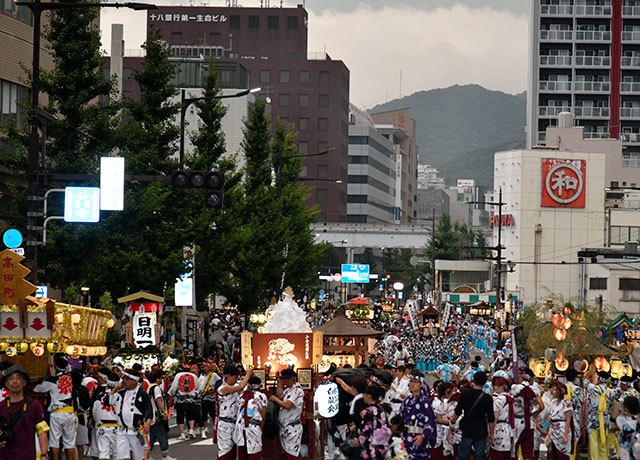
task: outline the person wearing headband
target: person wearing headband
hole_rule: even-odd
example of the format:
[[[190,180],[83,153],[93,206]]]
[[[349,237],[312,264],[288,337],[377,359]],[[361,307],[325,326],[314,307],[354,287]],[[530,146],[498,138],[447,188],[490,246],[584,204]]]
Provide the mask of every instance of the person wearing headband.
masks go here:
[[[98,386],[94,390],[92,396],[92,400],[89,412],[89,417],[92,423],[91,438],[91,445],[87,452],[88,456],[102,460],[114,458],[117,452],[117,442],[118,420],[115,407],[109,404],[108,399],[108,393],[119,383],[120,379],[118,375],[112,372],[108,368],[104,367],[99,369],[94,374],[98,382]]]
[[[400,408],[400,415],[402,416],[406,429],[404,440],[408,455],[412,458],[418,460],[425,459],[430,459],[430,446],[435,445],[437,438],[436,418],[434,414],[424,380],[424,374],[417,370],[413,370],[409,375],[409,387],[410,395],[405,398]]]
[[[552,399],[548,405],[546,420],[548,422],[546,430],[540,430],[544,437],[548,435],[551,441],[549,455],[549,459],[558,460],[568,460],[573,450],[574,440],[571,425],[573,408],[571,402],[565,398],[567,391],[566,385],[557,380],[552,380],[549,384]]]
[[[237,416],[239,409],[240,401],[239,394],[244,390],[253,374],[252,370],[246,373],[242,380],[239,382],[240,372],[235,365],[230,364],[225,367],[223,371],[223,383],[217,390],[219,406],[218,415],[214,429],[213,441],[218,445],[218,460],[233,460],[236,456],[237,447],[233,438]]]
[[[279,435],[280,441],[287,460],[301,459],[300,454],[303,428],[301,420],[304,402],[304,391],[297,381],[297,373],[292,369],[286,368],[281,371],[278,377],[278,386],[275,394],[270,396],[269,400],[274,402],[280,406],[280,410],[278,416],[278,421],[280,426]]]
[[[588,397],[584,404],[588,404],[587,409],[586,422],[589,451],[589,460],[608,460],[608,445],[607,441],[609,433],[608,424],[611,412],[612,402],[615,398],[614,391],[608,388],[609,373],[605,371],[597,371],[592,364],[583,383],[585,392]]]
[[[115,406],[115,413],[118,417],[119,428],[117,435],[117,451],[116,460],[126,460],[130,458],[134,460],[143,460],[145,455],[145,436],[148,435],[153,417],[153,409],[150,396],[141,386],[142,376],[136,369],[126,369],[122,376],[122,381],[115,386],[109,393],[109,404]]]
[[[247,387],[240,397],[239,402],[240,406],[234,429],[233,439],[237,446],[238,452],[238,459],[255,460],[262,460],[262,432],[266,418],[267,402],[267,398],[265,394],[261,392],[261,379],[256,376],[252,376],[248,381]]]
[[[76,460],[76,439],[78,420],[74,412],[73,401],[73,384],[72,379],[68,371],[69,367],[67,360],[61,356],[54,358],[55,375],[50,376],[34,387],[34,393],[48,394],[49,403],[47,409],[50,414],[50,422],[49,443],[52,453],[52,460],[57,460],[61,457],[60,445],[62,444],[68,460]]]

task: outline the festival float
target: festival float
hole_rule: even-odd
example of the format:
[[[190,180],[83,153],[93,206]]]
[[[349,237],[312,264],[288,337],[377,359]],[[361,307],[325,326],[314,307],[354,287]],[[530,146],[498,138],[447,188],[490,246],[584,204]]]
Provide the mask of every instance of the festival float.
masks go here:
[[[253,367],[253,374],[261,378],[264,391],[269,394],[274,391],[278,373],[287,368],[295,369],[298,376],[298,382],[305,391],[306,417],[304,424],[308,434],[308,442],[309,458],[323,458],[323,444],[318,442],[319,437],[318,428],[313,419],[312,397],[314,386],[314,368],[321,363],[323,348],[323,333],[313,332],[306,320],[306,314],[293,299],[294,295],[291,288],[287,287],[279,301],[268,308],[265,313],[265,322],[256,333],[245,331],[241,333],[242,365]],[[265,440],[263,459],[280,458],[282,454],[278,440]]]
[[[0,294],[0,360],[8,359],[24,368],[33,380],[46,376],[50,356],[57,353],[64,353],[75,359],[81,357],[104,356],[108,350],[105,345],[107,332],[114,324],[111,312],[87,307],[61,303],[51,299],[33,297],[37,287],[24,279],[31,271],[20,264],[24,257],[6,248],[0,254],[0,276],[2,281]]]

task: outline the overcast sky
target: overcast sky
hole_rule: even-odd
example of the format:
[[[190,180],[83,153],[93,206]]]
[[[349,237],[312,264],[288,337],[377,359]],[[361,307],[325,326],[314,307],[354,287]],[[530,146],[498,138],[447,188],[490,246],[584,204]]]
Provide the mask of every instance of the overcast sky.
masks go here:
[[[364,109],[370,108],[380,103],[419,91],[446,87],[457,84],[478,84],[486,88],[513,94],[525,91],[527,71],[528,0],[372,0],[359,2],[354,0],[306,0],[305,6],[309,14],[309,52],[325,51],[335,60],[342,60],[350,70],[351,84],[351,102]],[[146,21],[146,13],[123,9],[103,8],[101,12],[103,48],[109,54],[111,23],[124,23],[126,49],[138,49],[145,39],[146,28],[140,23]],[[262,0],[272,6],[292,7],[303,1],[277,0]],[[155,0],[157,5],[190,5],[189,0]],[[226,6],[225,0],[193,1],[192,5]],[[248,0],[237,3],[246,7],[260,7],[261,0]]]

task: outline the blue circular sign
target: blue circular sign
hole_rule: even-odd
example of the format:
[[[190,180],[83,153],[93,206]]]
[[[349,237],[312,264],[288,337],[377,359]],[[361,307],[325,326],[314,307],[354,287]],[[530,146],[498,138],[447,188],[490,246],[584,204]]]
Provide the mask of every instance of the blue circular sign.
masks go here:
[[[21,233],[16,229],[8,229],[3,235],[3,241],[7,248],[12,249],[18,248],[22,244],[23,238]]]

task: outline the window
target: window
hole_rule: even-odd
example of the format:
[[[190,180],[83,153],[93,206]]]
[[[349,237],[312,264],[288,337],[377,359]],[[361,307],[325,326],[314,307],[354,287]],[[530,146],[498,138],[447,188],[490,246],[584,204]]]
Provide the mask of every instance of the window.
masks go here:
[[[308,165],[303,164],[301,167],[299,177],[302,178],[307,178],[308,171],[307,166]]]
[[[290,72],[287,70],[281,70],[280,73],[280,83],[289,83],[290,81]]]
[[[305,117],[302,117],[298,118],[298,130],[301,131],[305,131],[309,129],[309,118]]]
[[[279,17],[277,16],[268,16],[268,29],[272,30],[279,29]]]
[[[260,83],[270,83],[270,70],[261,70],[259,74],[259,79]]]
[[[296,16],[287,16],[287,30],[297,30],[298,28],[298,17]]]
[[[310,72],[307,70],[300,70],[298,75],[299,83],[309,83],[310,81]]]
[[[319,94],[318,97],[318,107],[323,108],[328,108],[330,105],[330,99],[328,94]]]
[[[319,203],[327,203],[327,198],[328,196],[327,189],[316,189],[316,202]]]
[[[324,164],[322,164],[317,166],[317,178],[323,179],[328,178],[328,165]]]
[[[324,85],[329,85],[330,81],[330,72],[328,71],[320,71],[319,74],[319,84]]]
[[[590,278],[589,281],[589,289],[594,290],[606,290],[607,288],[607,278]]]
[[[259,27],[260,21],[260,17],[256,15],[250,15],[248,18],[248,23],[249,29],[258,29]]]
[[[327,118],[318,118],[318,131],[328,131],[329,127],[329,119]]]
[[[282,93],[278,95],[278,103],[280,107],[288,107],[290,102],[290,98],[289,94],[285,93]]]
[[[310,98],[309,94],[299,94],[298,97],[298,106],[301,107],[309,107],[310,102]]]
[[[231,15],[229,19],[229,28],[232,29],[240,29],[241,26],[240,17],[239,15]]]
[[[634,278],[620,278],[619,281],[619,290],[632,291],[640,291],[640,279]]]
[[[219,76],[221,83],[231,83],[232,81],[232,71],[228,70],[222,70],[219,72]]]
[[[308,152],[308,142],[306,141],[299,141],[297,145],[299,155],[300,154],[307,154]]]
[[[324,141],[319,141],[317,144],[317,151],[318,153],[322,152],[326,152],[330,149],[329,148],[328,142]]]

